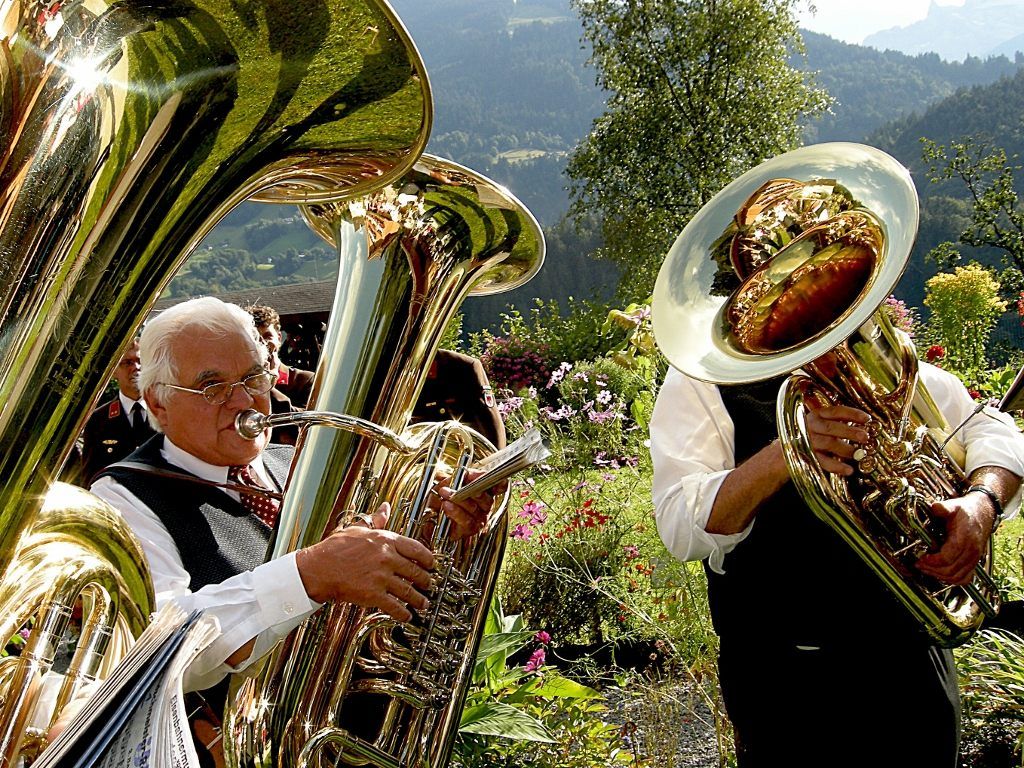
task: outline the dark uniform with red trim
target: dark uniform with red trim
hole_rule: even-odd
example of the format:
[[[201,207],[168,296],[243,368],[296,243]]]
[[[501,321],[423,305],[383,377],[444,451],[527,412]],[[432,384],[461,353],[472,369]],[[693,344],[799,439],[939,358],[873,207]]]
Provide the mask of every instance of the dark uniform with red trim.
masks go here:
[[[453,351],[439,350],[429,372],[413,414],[412,422],[456,419],[479,432],[500,449],[506,445],[505,427],[497,407],[494,395],[481,362],[476,358]]]
[[[112,400],[103,404],[93,411],[88,420],[84,429],[82,439],[82,480],[87,486],[95,475],[107,466],[124,458],[155,433],[148,421],[137,431],[133,430],[130,420],[130,414],[125,412],[119,395]]]

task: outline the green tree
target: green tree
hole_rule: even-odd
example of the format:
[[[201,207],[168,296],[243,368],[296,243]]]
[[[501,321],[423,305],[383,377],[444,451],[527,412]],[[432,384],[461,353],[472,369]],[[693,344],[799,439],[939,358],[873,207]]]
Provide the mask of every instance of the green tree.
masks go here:
[[[969,136],[960,141],[952,141],[948,147],[922,137],[922,157],[929,166],[928,175],[932,183],[937,184],[950,180],[959,180],[967,188],[972,206],[969,221],[959,236],[960,243],[976,247],[990,247],[1002,252],[1004,271],[1000,278],[1004,290],[1016,295],[1024,286],[1024,208],[1015,189],[1014,176],[1022,168],[1009,162],[1005,151],[976,137]],[[947,268],[959,260],[959,254],[952,245],[942,244],[929,256]]]
[[[970,383],[976,383],[987,366],[986,351],[989,337],[1000,316],[1007,308],[1006,302],[999,298],[999,282],[990,271],[973,262],[966,267],[957,267],[951,272],[940,273],[927,280],[925,304],[931,311],[929,327],[945,350],[943,365]]]
[[[810,75],[789,65],[790,55],[803,50],[793,12],[798,0],[571,0],[582,19],[585,39],[590,43],[598,84],[608,92],[607,108],[572,155],[568,164],[574,216],[600,215],[604,239],[601,255],[623,266],[619,299],[636,301],[650,294],[660,261],[677,234],[694,213],[729,181],[758,162],[799,145],[801,117],[817,115],[828,106],[829,96],[814,86]]]

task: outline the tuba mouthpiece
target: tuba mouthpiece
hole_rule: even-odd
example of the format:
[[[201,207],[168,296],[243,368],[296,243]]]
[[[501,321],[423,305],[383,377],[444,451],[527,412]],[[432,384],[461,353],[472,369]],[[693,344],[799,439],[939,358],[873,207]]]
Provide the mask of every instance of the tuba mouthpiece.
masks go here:
[[[235,428],[239,435],[246,439],[254,440],[263,433],[267,426],[267,417],[263,414],[253,409],[249,409],[238,414],[235,421]]]

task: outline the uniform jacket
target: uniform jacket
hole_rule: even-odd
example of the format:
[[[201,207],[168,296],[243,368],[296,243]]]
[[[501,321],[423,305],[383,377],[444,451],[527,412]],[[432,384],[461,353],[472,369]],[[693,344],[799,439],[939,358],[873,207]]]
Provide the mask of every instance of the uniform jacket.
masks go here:
[[[94,410],[87,421],[82,438],[82,481],[87,485],[98,472],[107,466],[124,458],[155,433],[151,426],[147,423],[138,436],[134,435],[130,422],[130,414],[125,412],[119,395]]]
[[[484,435],[499,449],[505,446],[506,439],[505,428],[486,374],[480,361],[474,357],[447,350],[440,350],[435,358],[413,413],[412,422],[457,419]]]

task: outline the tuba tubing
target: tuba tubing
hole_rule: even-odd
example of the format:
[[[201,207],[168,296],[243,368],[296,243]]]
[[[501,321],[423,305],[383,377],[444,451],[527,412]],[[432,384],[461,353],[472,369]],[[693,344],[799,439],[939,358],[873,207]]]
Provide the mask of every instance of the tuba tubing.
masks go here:
[[[425,147],[433,117],[429,81],[416,47],[386,0],[323,0],[314,8],[259,0],[242,4],[205,0],[174,4],[112,0],[73,0],[50,4],[10,0],[0,10],[0,624],[14,632],[31,616],[47,617],[46,571],[25,575],[30,563],[54,561],[39,548],[85,564],[104,561],[82,590],[57,590],[56,615],[69,611],[76,592],[92,607],[110,598],[129,637],[137,633],[152,609],[152,588],[131,534],[117,529],[85,491],[71,497],[69,542],[53,539],[51,506],[66,510],[68,495],[52,484],[122,351],[173,275],[206,234],[240,202],[255,195],[268,202],[326,203],[368,193],[406,174]],[[12,765],[17,753],[28,702],[7,696],[0,715],[2,765]],[[10,687],[32,692],[51,661],[41,632],[32,666],[3,670]],[[110,627],[97,625],[92,650],[82,653],[83,677],[116,664],[116,653],[101,663],[95,658]],[[94,516],[83,526],[80,512]]]

